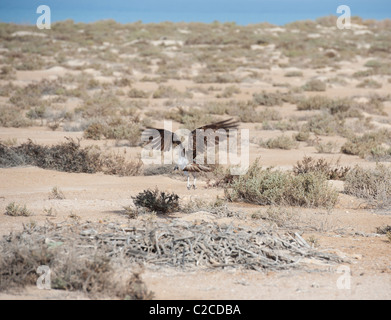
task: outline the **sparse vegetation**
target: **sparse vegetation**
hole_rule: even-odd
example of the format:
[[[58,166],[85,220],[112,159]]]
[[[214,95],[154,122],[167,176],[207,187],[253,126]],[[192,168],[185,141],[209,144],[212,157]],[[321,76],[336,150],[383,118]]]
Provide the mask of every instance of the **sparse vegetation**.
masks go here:
[[[155,212],[163,214],[171,213],[177,211],[179,208],[179,196],[174,193],[168,193],[159,191],[157,188],[154,190],[145,190],[137,195],[136,197],[133,197],[134,204],[138,207],[145,208],[151,212]]]
[[[142,171],[142,163],[140,159],[133,161],[126,161],[124,156],[118,155],[109,155],[102,153],[99,149],[92,147],[81,148],[80,143],[68,138],[68,141],[51,147],[38,145],[30,141],[17,146],[8,147],[0,143],[0,167],[13,167],[23,165],[33,165],[42,168],[68,172],[85,173],[90,173],[103,172],[107,174],[132,175],[139,175]]]
[[[77,222],[69,226],[52,226],[38,227],[34,225],[25,226],[23,232],[12,233],[0,242],[0,291],[22,288],[29,285],[36,285],[39,276],[38,271],[40,266],[50,267],[51,277],[50,289],[85,292],[92,298],[98,298],[104,295],[124,299],[151,299],[154,295],[147,288],[141,277],[141,271],[135,270],[121,277],[117,277],[118,273],[124,271],[119,266],[131,267],[130,263],[125,259],[109,257],[107,253],[110,247],[104,244],[97,246],[98,252],[93,252],[85,246],[75,246],[74,243],[79,235],[85,231]],[[49,237],[46,241],[42,241],[42,235]],[[51,239],[58,239],[57,242]],[[57,233],[55,237],[53,232]]]
[[[341,152],[351,155],[357,155],[364,158],[370,155],[375,155],[387,150],[382,147],[383,143],[391,144],[390,138],[391,134],[388,130],[381,130],[369,133],[366,133],[361,136],[356,135],[352,135],[349,139],[341,148]]]
[[[367,169],[357,166],[354,168],[347,174],[344,187],[346,193],[366,200],[370,205],[378,209],[389,208],[391,207],[391,169],[384,165],[378,163],[374,169]]]
[[[303,87],[304,90],[307,91],[312,91],[317,92],[322,91],[326,91],[326,85],[323,81],[315,79],[307,82]]]
[[[304,157],[302,161],[298,161],[296,165],[294,166],[293,171],[296,175],[298,175],[312,172],[322,174],[330,180],[344,180],[350,169],[349,167],[343,167],[338,164],[338,160],[334,165],[330,162],[323,158],[315,159],[311,157]]]
[[[262,141],[260,142],[260,146],[265,147],[271,149],[281,149],[288,150],[293,149],[298,147],[298,143],[290,137],[289,137],[285,135],[281,135],[281,136],[274,138],[268,139],[268,140],[264,142]]]
[[[10,216],[22,216],[27,217],[31,215],[32,214],[26,207],[26,205],[22,206],[19,205],[14,202],[9,203],[6,208],[4,214]]]
[[[263,169],[256,161],[249,169],[246,174],[235,179],[226,190],[226,194],[229,200],[234,201],[243,201],[263,205],[286,205],[310,207],[333,207],[337,201],[338,193],[327,184],[326,176],[317,172],[309,172],[296,175],[291,175],[290,173],[277,170],[267,169]]]
[[[49,199],[54,199],[61,200],[65,199],[65,195],[63,193],[59,188],[60,187],[54,186],[56,187],[53,187],[51,192],[49,196]]]

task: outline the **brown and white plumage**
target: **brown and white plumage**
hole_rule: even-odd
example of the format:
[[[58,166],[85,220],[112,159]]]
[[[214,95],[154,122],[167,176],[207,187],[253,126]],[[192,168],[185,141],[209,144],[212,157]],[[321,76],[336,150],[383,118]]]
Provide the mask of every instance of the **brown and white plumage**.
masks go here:
[[[168,130],[150,127],[143,131],[144,141],[149,140],[152,149],[167,152],[174,146],[182,145],[182,150],[176,169],[180,169],[188,176],[188,187],[190,190],[189,176],[189,172],[193,174],[194,180],[193,186],[195,189],[196,173],[203,172],[208,172],[212,170],[207,166],[196,163],[196,158],[198,154],[203,154],[208,140],[212,134],[215,135],[215,145],[227,138],[226,134],[219,136],[215,134],[219,130],[224,130],[225,134],[231,129],[237,129],[238,125],[238,121],[231,119],[224,120],[206,125],[195,129],[189,133],[189,139],[192,139],[191,150],[188,150],[188,157],[186,157],[182,143],[176,134]],[[203,139],[197,139],[197,133],[203,133]],[[155,135],[157,131],[159,135]]]

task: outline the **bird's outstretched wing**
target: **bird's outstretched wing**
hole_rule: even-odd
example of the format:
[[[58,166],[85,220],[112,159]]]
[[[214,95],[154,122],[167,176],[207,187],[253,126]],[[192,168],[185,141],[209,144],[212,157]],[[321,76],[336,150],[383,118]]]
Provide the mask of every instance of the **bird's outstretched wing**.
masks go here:
[[[224,129],[228,134],[228,130],[233,129],[237,129],[239,122],[231,118],[226,120],[221,121],[202,126],[191,131],[193,142],[192,150],[188,150],[192,153],[194,160],[198,153],[204,153],[206,143],[209,136],[216,133],[217,130]],[[149,141],[151,146],[154,150],[169,151],[172,146],[176,146],[181,144],[179,137],[174,133],[168,130],[150,127],[142,132],[143,141]],[[217,144],[221,141],[226,138],[226,134],[222,136],[216,137],[215,142]],[[203,134],[204,139],[197,139],[197,130]]]
[[[211,135],[215,135],[215,145],[217,145],[228,137],[228,133],[230,129],[232,130],[238,128],[239,122],[231,118],[229,119],[213,123],[197,128],[192,131],[193,145],[193,159],[197,158],[197,154],[203,153],[206,147],[207,141]],[[197,138],[197,131],[201,132],[203,136],[203,139]],[[221,129],[223,131],[221,135],[216,135],[216,132]]]
[[[150,145],[153,150],[158,150],[166,152],[170,150],[172,146],[176,146],[181,144],[176,134],[168,130],[149,127],[142,132],[143,141],[149,141]]]

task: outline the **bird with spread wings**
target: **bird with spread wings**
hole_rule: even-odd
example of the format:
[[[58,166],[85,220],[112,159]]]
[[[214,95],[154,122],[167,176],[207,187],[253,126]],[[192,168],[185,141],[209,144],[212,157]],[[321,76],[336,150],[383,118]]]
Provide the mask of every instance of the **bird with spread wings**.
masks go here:
[[[188,139],[190,148],[187,151],[178,135],[168,130],[150,127],[143,131],[143,141],[149,141],[150,147],[154,150],[159,150],[163,152],[170,151],[173,146],[180,146],[180,155],[174,170],[182,170],[187,177],[187,187],[190,191],[191,188],[196,189],[196,183],[197,173],[202,172],[207,172],[211,171],[211,168],[202,164],[195,163],[197,156],[204,153],[208,139],[213,135],[215,138],[215,145],[227,138],[226,134],[217,135],[220,133],[228,133],[229,130],[236,130],[238,127],[238,121],[231,119],[216,122],[200,127],[188,132]],[[190,184],[190,177],[189,173],[191,173],[194,179],[193,181],[193,185]]]

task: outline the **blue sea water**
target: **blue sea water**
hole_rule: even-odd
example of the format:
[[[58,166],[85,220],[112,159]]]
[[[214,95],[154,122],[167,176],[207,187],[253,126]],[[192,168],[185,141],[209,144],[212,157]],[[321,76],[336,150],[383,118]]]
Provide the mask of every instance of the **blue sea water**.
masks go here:
[[[91,22],[104,19],[112,19],[122,23],[141,21],[146,23],[167,21],[180,22],[235,22],[242,25],[264,22],[280,25],[299,20],[311,19],[331,15],[337,15],[337,6],[346,5],[350,6],[352,15],[368,19],[381,19],[391,18],[391,0],[385,0],[295,0],[171,0],[48,0],[0,0],[0,21],[22,24],[35,24],[39,14],[35,12],[39,5],[48,5],[51,10],[51,22],[71,19],[77,22]]]

